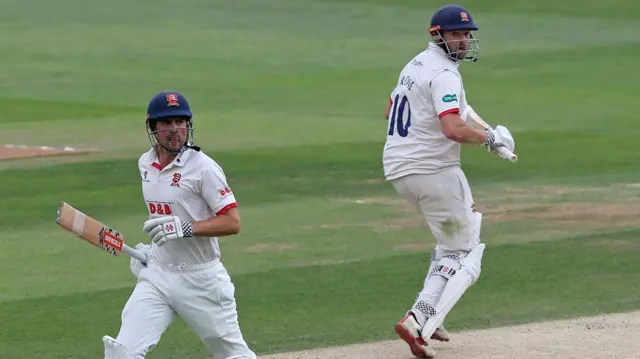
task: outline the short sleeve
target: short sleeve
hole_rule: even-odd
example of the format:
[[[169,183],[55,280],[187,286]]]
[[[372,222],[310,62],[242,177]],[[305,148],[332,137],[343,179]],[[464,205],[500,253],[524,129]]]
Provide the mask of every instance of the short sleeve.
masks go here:
[[[227,182],[224,174],[221,168],[215,165],[211,165],[202,172],[202,194],[206,202],[216,215],[219,215],[229,209],[237,207],[236,199]]]
[[[431,94],[435,108],[439,118],[447,114],[454,113],[459,113],[460,106],[459,103],[460,97],[462,90],[462,83],[460,77],[451,71],[445,70],[434,77],[431,82]]]

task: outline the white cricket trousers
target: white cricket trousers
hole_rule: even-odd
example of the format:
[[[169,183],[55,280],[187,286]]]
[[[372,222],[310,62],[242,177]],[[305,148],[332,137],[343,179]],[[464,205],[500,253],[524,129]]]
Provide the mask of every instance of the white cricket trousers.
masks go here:
[[[249,349],[240,331],[235,300],[235,288],[222,262],[217,261],[200,266],[183,268],[166,266],[152,262],[139,273],[137,283],[122,312],[122,324],[116,340],[129,350],[132,359],[141,359],[156,346],[162,335],[178,314],[197,334],[216,359],[230,359],[235,358],[256,359],[255,353]]]
[[[442,252],[439,254],[460,254],[468,252],[480,243],[479,234],[482,215],[475,211],[474,202],[467,179],[459,166],[447,168],[439,172],[431,174],[412,174],[390,181],[395,190],[410,204],[421,212],[438,244],[436,250]]]

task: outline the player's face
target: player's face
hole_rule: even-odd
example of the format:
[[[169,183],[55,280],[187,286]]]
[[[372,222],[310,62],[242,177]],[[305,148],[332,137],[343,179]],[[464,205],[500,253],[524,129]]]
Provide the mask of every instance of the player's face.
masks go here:
[[[155,128],[156,132],[156,138],[159,144],[167,150],[173,152],[179,151],[183,146],[187,138],[188,119],[180,117],[174,117],[172,118],[161,119],[156,122]]]
[[[469,41],[472,37],[471,32],[469,31],[448,31],[441,34],[448,47],[451,55],[460,60],[464,58],[469,46]]]

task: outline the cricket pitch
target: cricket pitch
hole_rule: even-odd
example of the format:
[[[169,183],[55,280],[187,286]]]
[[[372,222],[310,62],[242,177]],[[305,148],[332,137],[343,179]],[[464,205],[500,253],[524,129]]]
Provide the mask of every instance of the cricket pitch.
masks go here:
[[[627,359],[636,358],[640,348],[640,343],[637,339],[640,335],[640,311],[626,313],[609,314],[566,320],[560,320],[481,330],[452,333],[452,341],[448,343],[429,342],[435,348],[437,359],[532,359],[545,358],[562,359],[607,358]],[[263,356],[259,359],[406,359],[415,358],[410,353],[408,347],[401,339],[381,342],[368,343]]]
[[[6,145],[0,145],[0,160],[22,159],[27,158],[36,158],[53,156],[57,156],[97,152],[100,150],[92,149],[77,149],[70,147],[31,146],[8,144]]]

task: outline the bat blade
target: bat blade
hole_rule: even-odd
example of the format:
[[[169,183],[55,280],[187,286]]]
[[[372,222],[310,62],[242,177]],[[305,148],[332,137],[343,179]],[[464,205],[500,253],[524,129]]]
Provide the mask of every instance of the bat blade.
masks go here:
[[[125,243],[123,234],[95,219],[81,212],[66,202],[61,202],[57,211],[56,223],[61,227],[93,246],[101,249],[115,256],[119,256],[123,252],[146,263],[147,257],[137,250],[131,248]]]
[[[475,124],[475,125],[480,127],[486,130],[493,130],[493,128],[477,114],[473,108],[469,104],[467,107],[468,111],[468,115]],[[510,160],[511,162],[515,162],[518,160],[518,156],[510,151],[504,147],[497,147],[496,150],[501,158]]]

